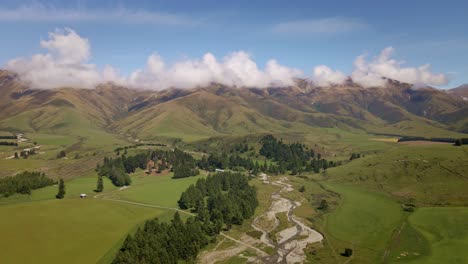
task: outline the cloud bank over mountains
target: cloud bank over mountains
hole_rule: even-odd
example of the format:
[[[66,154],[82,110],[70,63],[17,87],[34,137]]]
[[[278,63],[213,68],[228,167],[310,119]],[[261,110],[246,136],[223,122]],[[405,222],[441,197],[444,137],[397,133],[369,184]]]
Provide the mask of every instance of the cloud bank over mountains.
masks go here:
[[[190,88],[207,85],[211,83],[219,83],[230,86],[245,87],[289,86],[294,84],[294,77],[303,75],[301,71],[296,69],[292,69],[281,65],[275,60],[269,60],[266,64],[264,70],[259,69],[257,65],[246,52],[241,51],[234,52],[226,56],[219,62],[212,53],[206,53],[202,59],[188,60],[175,63],[168,68],[163,60],[158,54],[153,54],[148,58],[146,68],[142,70],[138,70],[132,73],[128,79],[128,84],[133,87],[152,88],[156,86],[159,88],[176,87],[181,88]]]
[[[21,79],[30,83],[33,88],[50,89],[61,87],[94,88],[98,84],[111,81],[121,85],[139,88],[159,90],[172,87],[183,88],[191,88],[207,85],[211,83],[219,83],[230,86],[263,88],[273,86],[289,86],[294,84],[296,78],[307,78],[311,80],[318,86],[327,86],[343,84],[349,78],[343,73],[324,65],[320,65],[314,68],[311,75],[304,74],[301,70],[284,66],[273,59],[269,60],[262,70],[247,52],[241,51],[231,53],[219,60],[212,53],[207,53],[200,59],[186,59],[169,65],[156,53],[149,55],[144,69],[138,69],[127,76],[120,75],[117,69],[107,64],[102,70],[90,62],[91,50],[89,40],[78,35],[74,30],[66,28],[49,33],[49,39],[40,41],[41,47],[45,49],[46,53],[34,55],[30,58],[19,58],[8,61],[4,68],[18,73]],[[432,73],[428,64],[417,67],[404,67],[402,63],[391,58],[394,49],[390,47],[385,49],[376,57],[368,60],[365,54],[358,56],[354,62],[354,68],[350,76],[353,81],[365,87],[385,87],[384,77],[415,84],[442,85],[448,82],[447,75]]]

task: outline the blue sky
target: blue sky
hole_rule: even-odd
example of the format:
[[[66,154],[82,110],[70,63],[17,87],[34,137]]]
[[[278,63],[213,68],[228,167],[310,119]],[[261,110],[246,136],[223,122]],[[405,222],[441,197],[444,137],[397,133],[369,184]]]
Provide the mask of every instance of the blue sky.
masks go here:
[[[389,46],[394,47],[393,58],[405,62],[404,67],[414,67],[429,63],[433,73],[445,73],[450,83],[435,85],[441,87],[453,87],[468,81],[468,1],[254,1],[74,1],[8,1],[0,1],[0,31],[1,37],[0,66],[15,58],[31,56],[45,51],[38,43],[48,38],[48,33],[58,28],[71,28],[80,36],[89,40],[91,55],[88,61],[100,68],[109,65],[118,68],[121,74],[129,75],[136,69],[144,68],[149,55],[156,52],[168,63],[203,57],[208,51],[220,60],[230,52],[243,51],[248,52],[261,69],[271,59],[276,59],[281,65],[302,70],[308,76],[317,65],[324,65],[348,75],[353,71],[353,63],[358,55],[367,54],[370,59]]]

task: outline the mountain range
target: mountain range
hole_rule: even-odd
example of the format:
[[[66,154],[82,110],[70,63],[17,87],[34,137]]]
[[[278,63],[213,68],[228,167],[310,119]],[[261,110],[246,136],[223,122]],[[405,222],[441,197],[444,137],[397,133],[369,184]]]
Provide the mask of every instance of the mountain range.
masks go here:
[[[102,131],[124,134],[143,139],[168,138],[181,138],[187,140],[195,140],[209,137],[236,134],[291,132],[297,131],[306,132],[313,128],[338,128],[351,131],[362,131],[368,133],[419,136],[456,137],[468,132],[468,84],[452,89],[442,90],[429,87],[415,87],[412,85],[389,79],[385,88],[364,88],[349,81],[344,85],[328,87],[317,87],[304,80],[297,80],[296,86],[284,87],[273,87],[265,89],[229,87],[217,84],[189,89],[179,89],[175,88],[159,91],[132,89],[110,83],[102,84],[93,89],[81,89],[68,87],[46,90],[35,89],[22,82],[15,73],[0,70],[0,130],[58,134],[67,133],[73,130]]]

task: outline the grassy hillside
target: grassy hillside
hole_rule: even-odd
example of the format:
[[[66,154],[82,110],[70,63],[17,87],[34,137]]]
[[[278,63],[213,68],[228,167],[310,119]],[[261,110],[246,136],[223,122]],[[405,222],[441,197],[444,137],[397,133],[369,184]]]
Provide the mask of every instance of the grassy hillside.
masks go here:
[[[364,189],[328,183],[325,185],[333,191],[338,192],[341,196],[340,206],[329,215],[326,219],[326,232],[333,244],[340,245],[341,248],[345,247],[354,248],[356,251],[353,258],[353,263],[376,263],[380,262],[384,255],[393,232],[400,224],[403,218],[403,212],[398,203],[381,194],[367,191]]]
[[[179,138],[185,141],[194,141],[214,136],[256,133],[311,133],[316,128],[339,128],[346,131],[374,132],[404,135],[442,137],[463,137],[463,134],[449,131],[448,128],[463,131],[465,124],[465,115],[461,114],[467,106],[467,102],[456,96],[437,90],[428,88],[415,90],[408,84],[392,82],[384,89],[365,89],[353,84],[333,88],[311,87],[289,87],[264,89],[227,87],[214,84],[206,87],[189,90],[173,89],[158,91],[133,90],[111,84],[103,84],[91,90],[67,88],[48,90],[29,90],[27,86],[19,81],[14,74],[2,71],[0,75],[0,88],[5,95],[0,102],[0,129],[11,131],[80,136],[88,139],[99,138],[96,142],[102,142],[97,134],[109,132],[128,134],[135,138],[144,139],[158,139]]]
[[[436,263],[468,263],[468,252],[465,250],[468,246],[468,223],[466,220],[468,217],[468,208],[452,207],[454,208],[421,208],[414,214],[410,216],[409,223],[416,228],[430,244],[430,252],[426,255],[420,258],[416,258],[406,263],[425,263],[429,264]],[[400,253],[400,258],[394,257],[395,263],[404,261],[407,258]],[[417,252],[409,252],[403,248],[404,252],[408,252],[410,256]]]
[[[383,152],[352,161],[345,165],[328,170],[327,175],[331,180],[363,187],[377,191],[387,193],[402,202],[410,202],[425,205],[467,205],[468,197],[466,190],[468,186],[467,164],[468,156],[468,150],[466,146],[458,147],[442,143],[410,142],[408,143],[393,143],[397,146]]]

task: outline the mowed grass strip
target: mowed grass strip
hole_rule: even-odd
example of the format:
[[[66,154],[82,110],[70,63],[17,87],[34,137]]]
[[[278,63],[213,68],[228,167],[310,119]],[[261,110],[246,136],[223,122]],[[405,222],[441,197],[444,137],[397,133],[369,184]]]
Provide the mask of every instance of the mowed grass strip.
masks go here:
[[[197,180],[205,176],[201,175],[192,177],[177,179],[172,179],[173,173],[170,173],[166,175],[154,176],[149,176],[140,171],[132,175],[132,185],[124,191],[115,192],[121,199],[130,201],[162,206],[173,207],[178,207],[177,202],[182,192],[186,190],[191,184],[195,184]]]
[[[97,199],[89,198],[87,199],[75,199],[53,200],[0,206],[0,232],[5,239],[0,239],[0,258],[3,263],[95,263],[131,230],[135,226],[147,219],[173,213],[168,211],[130,205]]]
[[[371,192],[355,187],[342,185],[331,183],[326,183],[326,187],[336,192],[340,193],[342,198],[339,207],[328,215],[326,221],[326,233],[340,241],[340,245],[344,243],[348,247],[354,248],[356,257],[359,258],[360,248],[364,250],[375,258],[382,257],[392,236],[392,232],[397,228],[402,220],[403,214],[400,205],[393,201],[388,197],[377,193]]]
[[[419,209],[409,217],[409,222],[416,230],[420,232],[423,236],[430,244],[430,253],[414,259],[405,263],[418,264],[435,264],[444,263],[461,264],[468,263],[468,207],[429,207]],[[395,261],[395,263],[404,261],[406,257],[400,257],[400,261]],[[421,252],[412,252],[406,250],[409,254],[413,253],[421,254]]]

